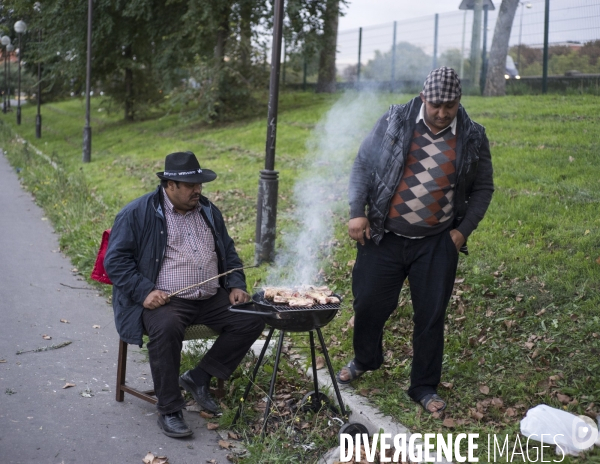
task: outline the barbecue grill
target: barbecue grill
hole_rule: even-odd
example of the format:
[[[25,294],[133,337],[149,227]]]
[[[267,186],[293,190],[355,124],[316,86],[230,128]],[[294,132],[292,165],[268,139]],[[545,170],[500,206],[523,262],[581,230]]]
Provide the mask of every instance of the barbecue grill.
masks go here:
[[[287,305],[278,304],[274,304],[264,298],[264,290],[254,294],[251,301],[247,303],[232,306],[230,310],[234,312],[241,312],[247,314],[254,314],[260,316],[266,324],[274,328],[290,332],[297,332],[310,331],[324,326],[330,322],[335,316],[340,306],[340,303],[322,305],[318,304],[310,307],[291,307]],[[337,297],[341,301],[340,295],[332,295]]]
[[[275,363],[271,380],[263,422],[262,433],[264,435],[271,405],[284,336],[284,332],[309,332],[314,386],[314,392],[309,393],[305,398],[310,397],[312,410],[318,411],[322,401],[328,403],[328,397],[319,391],[317,376],[314,335],[316,331],[322,349],[340,408],[343,417],[348,418],[348,414],[344,406],[325,343],[320,329],[333,319],[340,307],[340,303],[321,305],[314,305],[310,307],[290,307],[286,305],[273,304],[264,298],[264,292],[260,291],[254,294],[250,302],[231,306],[229,311],[247,314],[259,315],[270,328],[267,338],[257,361],[233,422],[234,425],[240,417],[242,406],[246,400],[257,374],[272,336],[275,329],[279,329],[280,333],[276,352]],[[335,296],[341,301],[341,296]]]

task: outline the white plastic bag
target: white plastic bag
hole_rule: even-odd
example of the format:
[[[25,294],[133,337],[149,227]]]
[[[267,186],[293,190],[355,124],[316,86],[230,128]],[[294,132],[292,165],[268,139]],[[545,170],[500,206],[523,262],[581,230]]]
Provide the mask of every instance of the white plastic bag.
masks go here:
[[[576,456],[581,452],[592,448],[596,442],[600,443],[597,427],[588,423],[578,416],[543,404],[530,409],[520,423],[521,434],[534,440],[557,445],[556,454],[570,454]]]

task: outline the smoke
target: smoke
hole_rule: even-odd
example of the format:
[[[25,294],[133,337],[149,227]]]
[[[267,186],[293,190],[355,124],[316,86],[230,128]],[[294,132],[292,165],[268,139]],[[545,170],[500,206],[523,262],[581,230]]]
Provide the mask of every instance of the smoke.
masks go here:
[[[267,285],[306,285],[318,283],[320,270],[332,247],[335,243],[334,236],[335,221],[347,220],[348,205],[347,200],[348,176],[360,142],[384,111],[385,106],[376,94],[369,92],[347,92],[333,106],[317,125],[307,144],[307,154],[304,168],[300,170],[299,178],[293,189],[295,208],[289,217],[294,225],[281,231],[284,245],[277,252],[276,259],[267,278]]]

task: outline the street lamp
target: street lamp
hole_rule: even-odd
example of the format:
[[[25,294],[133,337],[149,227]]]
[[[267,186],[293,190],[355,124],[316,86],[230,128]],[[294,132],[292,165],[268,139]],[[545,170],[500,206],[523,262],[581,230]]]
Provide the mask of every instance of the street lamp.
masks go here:
[[[7,66],[8,46],[11,42],[11,40],[8,36],[4,35],[0,39],[1,44],[6,47],[4,54],[4,84],[3,99],[3,103],[2,112],[5,113],[7,112],[7,90],[8,86],[7,73]]]
[[[8,64],[7,62],[8,73],[7,98],[7,107],[9,111],[11,107],[10,94],[10,54],[14,51],[14,47],[12,44],[8,44],[6,47],[7,52],[8,56]]]
[[[37,103],[36,126],[36,138],[41,138],[42,123],[41,108],[41,61],[38,61],[38,74],[37,97]],[[41,44],[42,38],[42,33],[41,28],[38,32],[39,43]]]
[[[17,125],[21,125],[21,115],[20,96],[21,92],[20,88],[21,80],[21,60],[22,52],[21,35],[27,30],[27,26],[25,22],[20,20],[15,23],[14,27],[15,31],[18,35],[19,40],[18,59],[18,81],[17,104]]]
[[[92,129],[90,125],[90,101],[91,79],[92,37],[93,0],[88,0],[88,13],[87,36],[87,47],[86,70],[86,108],[85,125],[83,131],[83,139],[82,160],[85,164],[91,161]]]
[[[523,14],[524,8],[522,7],[525,7],[529,9],[533,7],[531,3],[519,2],[521,6],[520,24],[519,37],[519,43],[517,55],[517,61],[516,66],[517,70],[520,70],[520,60],[521,48],[522,28]]]

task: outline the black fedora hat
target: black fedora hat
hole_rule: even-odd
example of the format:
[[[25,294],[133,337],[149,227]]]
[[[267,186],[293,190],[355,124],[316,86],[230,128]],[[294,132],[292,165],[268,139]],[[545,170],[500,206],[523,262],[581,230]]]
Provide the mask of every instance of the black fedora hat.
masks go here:
[[[165,159],[165,171],[156,173],[160,179],[186,182],[191,183],[205,183],[210,182],[216,179],[217,175],[214,171],[206,169],[202,169],[194,153],[188,151],[186,152],[177,152],[167,155]]]

